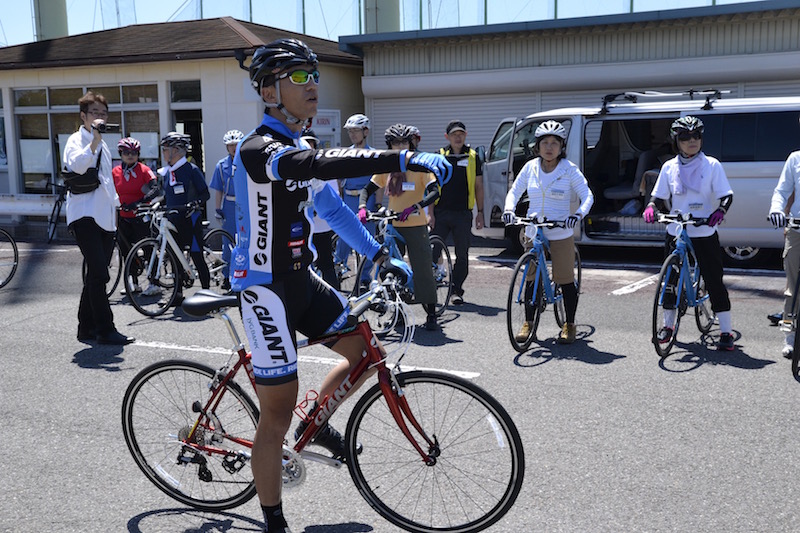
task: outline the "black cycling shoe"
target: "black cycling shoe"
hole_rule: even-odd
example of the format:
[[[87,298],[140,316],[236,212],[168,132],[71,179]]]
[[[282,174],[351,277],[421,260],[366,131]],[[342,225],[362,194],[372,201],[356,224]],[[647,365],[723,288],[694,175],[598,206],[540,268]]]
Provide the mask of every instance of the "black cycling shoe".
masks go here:
[[[339,431],[332,427],[330,424],[326,423],[317,433],[315,437],[311,440],[311,443],[326,449],[332,454],[334,458],[343,461],[345,460],[345,443],[344,438]],[[301,421],[296,428],[294,435],[296,442],[300,438],[308,425],[308,421]],[[358,443],[355,451],[360,454],[363,449],[362,445]]]
[[[662,327],[659,331],[657,335],[657,339],[660,344],[668,343],[673,335],[673,329],[666,327]]]
[[[779,323],[783,318],[783,313],[782,311],[780,312],[767,315],[767,317],[770,321],[772,326],[777,326]]]

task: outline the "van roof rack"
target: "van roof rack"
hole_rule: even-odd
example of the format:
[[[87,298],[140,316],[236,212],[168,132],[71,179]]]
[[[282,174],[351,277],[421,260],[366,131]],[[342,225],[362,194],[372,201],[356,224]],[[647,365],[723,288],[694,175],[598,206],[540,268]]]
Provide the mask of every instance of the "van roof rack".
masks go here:
[[[621,98],[630,102],[636,103],[640,97],[647,98],[656,98],[689,96],[689,100],[693,100],[697,97],[705,97],[706,101],[702,109],[707,110],[711,109],[714,101],[721,99],[723,94],[730,94],[730,90],[707,89],[701,90],[690,89],[686,91],[670,93],[657,91],[628,91],[620,93],[609,94],[604,96],[602,108],[599,114],[604,114],[608,112],[608,105]]]

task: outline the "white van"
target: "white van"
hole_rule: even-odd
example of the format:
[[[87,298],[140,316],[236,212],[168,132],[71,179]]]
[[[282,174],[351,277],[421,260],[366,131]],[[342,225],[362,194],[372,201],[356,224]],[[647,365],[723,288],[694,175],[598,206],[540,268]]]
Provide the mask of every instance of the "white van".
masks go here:
[[[720,240],[731,262],[742,266],[751,263],[767,249],[780,249],[783,245],[782,232],[773,228],[767,220],[771,196],[787,156],[800,147],[800,98],[786,97],[747,99],[725,99],[720,91],[710,90],[681,93],[631,92],[609,95],[595,108],[566,108],[533,114],[521,119],[508,117],[500,123],[487,153],[484,171],[484,210],[490,213],[490,227],[500,228],[506,193],[523,164],[533,157],[534,131],[545,120],[559,120],[568,131],[567,157],[582,169],[595,196],[594,206],[576,233],[576,241],[581,245],[663,246],[664,225],[643,223],[641,212],[649,197],[661,164],[674,155],[669,146],[669,126],[678,116],[691,115],[699,117],[705,124],[703,151],[721,161],[734,192],[733,205],[719,230]],[[519,228],[506,229],[506,234],[519,251]],[[524,198],[518,207],[518,214],[528,208]]]

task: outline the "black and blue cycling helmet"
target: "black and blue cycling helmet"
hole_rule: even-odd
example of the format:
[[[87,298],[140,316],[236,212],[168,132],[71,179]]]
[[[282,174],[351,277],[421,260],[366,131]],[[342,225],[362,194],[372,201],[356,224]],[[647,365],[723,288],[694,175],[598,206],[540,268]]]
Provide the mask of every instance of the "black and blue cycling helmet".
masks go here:
[[[319,64],[316,54],[303,42],[297,39],[285,38],[273,41],[258,48],[254,54],[249,69],[249,74],[252,86],[260,95],[261,87],[275,83],[278,75],[289,68],[302,65],[310,65],[315,67]]]

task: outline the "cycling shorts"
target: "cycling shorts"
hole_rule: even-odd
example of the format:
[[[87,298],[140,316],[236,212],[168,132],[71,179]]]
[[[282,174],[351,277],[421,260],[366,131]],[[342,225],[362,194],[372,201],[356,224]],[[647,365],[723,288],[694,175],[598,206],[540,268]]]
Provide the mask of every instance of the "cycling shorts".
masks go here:
[[[571,236],[567,238],[558,240],[549,240],[550,257],[552,266],[551,277],[553,282],[560,285],[563,285],[574,282],[574,264],[575,260],[574,245],[574,237]],[[526,251],[532,249],[532,244],[529,240],[526,244]]]
[[[265,385],[275,385],[297,380],[297,351],[296,330],[311,339],[344,327],[349,311],[348,302],[339,292],[333,289],[310,269],[279,276],[272,284],[251,286],[240,292],[240,308],[245,331],[251,351],[256,384]]]

